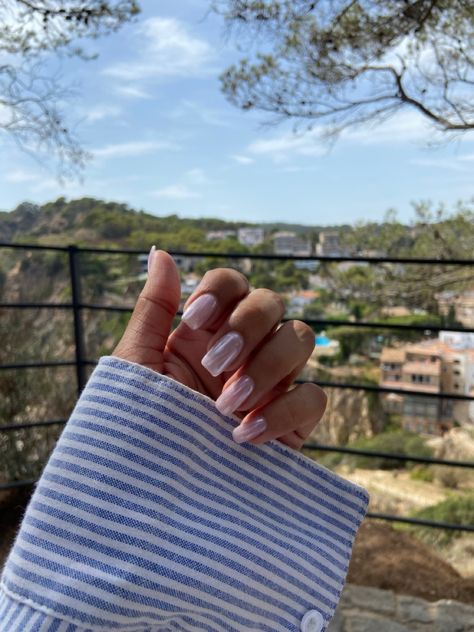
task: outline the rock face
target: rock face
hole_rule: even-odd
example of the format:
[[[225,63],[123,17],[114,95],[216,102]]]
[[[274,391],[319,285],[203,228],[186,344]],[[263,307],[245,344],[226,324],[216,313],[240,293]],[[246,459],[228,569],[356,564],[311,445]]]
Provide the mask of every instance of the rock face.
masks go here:
[[[467,427],[454,428],[445,433],[443,437],[435,437],[429,441],[429,444],[434,450],[436,457],[451,460],[474,460],[474,427]]]
[[[381,430],[380,425],[383,416],[378,410],[378,405],[371,405],[368,394],[363,391],[349,390],[333,388],[325,390],[328,396],[327,408],[322,420],[311,434],[309,439],[325,444],[345,445],[349,442],[363,436],[372,436]]]
[[[451,600],[443,600],[431,603],[413,596],[398,595],[394,592],[361,586],[347,584],[335,615],[326,632],[474,632],[474,607]]]

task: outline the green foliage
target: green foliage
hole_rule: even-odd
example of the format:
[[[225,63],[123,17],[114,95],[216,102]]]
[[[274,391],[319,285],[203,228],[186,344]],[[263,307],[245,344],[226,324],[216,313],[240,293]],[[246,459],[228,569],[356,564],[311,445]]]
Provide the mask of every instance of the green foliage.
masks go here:
[[[71,0],[60,2],[15,0],[11,2],[0,2],[0,50],[7,53],[0,66],[0,102],[4,113],[0,126],[13,137],[19,147],[30,153],[34,150],[46,162],[53,156],[57,159],[58,175],[76,175],[90,156],[77,141],[76,133],[68,128],[67,117],[63,112],[65,98],[71,91],[60,85],[58,74],[51,74],[50,58],[55,54],[79,57],[83,60],[92,60],[96,55],[87,52],[82,44],[87,37],[95,39],[114,32],[137,15],[140,9],[137,0]]]
[[[325,128],[326,135],[339,133],[343,128],[382,121],[404,108],[413,108],[440,131],[456,133],[474,130],[473,82],[474,62],[469,52],[472,42],[474,19],[471,3],[463,2],[404,0],[342,0],[335,2],[272,0],[212,0],[213,7],[236,32],[239,42],[245,34],[253,46],[245,47],[246,55],[221,75],[222,89],[230,102],[245,110],[257,109],[271,115],[278,120],[287,118],[317,124]],[[428,50],[432,57],[428,73],[425,57]]]
[[[436,505],[419,510],[411,514],[411,517],[421,519],[452,524],[473,526],[474,522],[474,493],[463,495],[454,495]],[[428,543],[442,545],[448,544],[454,539],[462,536],[465,532],[430,528],[426,527],[414,527],[410,526],[404,528],[408,529],[421,539]]]
[[[423,457],[428,457],[432,456],[432,452],[419,435],[401,429],[393,431],[381,433],[371,438],[360,438],[353,442],[350,447],[366,450],[370,450],[382,452]],[[355,458],[355,467],[367,469],[388,469],[413,468],[413,463],[409,461],[400,461],[392,459],[388,457],[369,457],[359,456]]]
[[[397,429],[388,432],[384,432],[370,438],[360,438],[348,444],[348,447],[363,450],[413,456],[428,457],[432,456],[432,452],[420,436],[401,429]],[[412,469],[414,466],[412,462],[395,460],[388,457],[375,457],[351,455],[335,453],[326,453],[321,457],[321,451],[313,450],[306,450],[305,453],[332,470],[340,465],[345,464],[355,468],[388,470],[395,469]]]
[[[427,482],[431,483],[434,479],[434,474],[432,468],[429,466],[417,465],[413,467],[410,473],[410,478],[413,480]]]

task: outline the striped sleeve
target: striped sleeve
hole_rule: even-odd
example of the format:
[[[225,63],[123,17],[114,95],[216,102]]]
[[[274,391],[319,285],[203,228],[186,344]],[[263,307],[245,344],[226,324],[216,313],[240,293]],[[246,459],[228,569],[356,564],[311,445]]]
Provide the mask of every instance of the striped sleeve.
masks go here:
[[[333,615],[345,580],[355,534],[367,510],[368,492],[276,441],[261,446],[237,445],[230,436],[237,420],[219,414],[212,400],[146,368],[111,357],[101,359],[80,398],[36,488],[2,575],[0,601],[0,632],[84,632],[117,630],[127,632],[237,632],[262,631],[271,632],[324,631]]]

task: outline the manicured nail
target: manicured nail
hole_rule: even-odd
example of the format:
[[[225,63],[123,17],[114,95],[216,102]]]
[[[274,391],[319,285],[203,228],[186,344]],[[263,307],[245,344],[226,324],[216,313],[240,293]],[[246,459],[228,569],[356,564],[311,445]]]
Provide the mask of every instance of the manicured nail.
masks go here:
[[[188,306],[183,314],[182,319],[190,329],[196,330],[203,326],[209,319],[217,306],[217,299],[211,294],[207,294],[200,295],[189,307]]]
[[[236,359],[243,347],[244,342],[242,336],[237,332],[228,332],[219,340],[213,346],[202,359],[201,364],[215,377],[221,373]]]
[[[147,265],[148,275],[150,275],[152,264],[155,254],[156,250],[156,246],[154,245],[153,245],[150,250],[148,257]]]
[[[252,378],[244,375],[240,377],[227,388],[223,391],[216,401],[216,407],[223,415],[229,415],[239,408],[241,404],[245,401],[252,392],[255,385]]]
[[[250,440],[255,438],[260,435],[266,430],[267,426],[266,420],[262,417],[260,417],[248,422],[242,423],[237,427],[233,430],[233,438],[236,443],[242,443]]]

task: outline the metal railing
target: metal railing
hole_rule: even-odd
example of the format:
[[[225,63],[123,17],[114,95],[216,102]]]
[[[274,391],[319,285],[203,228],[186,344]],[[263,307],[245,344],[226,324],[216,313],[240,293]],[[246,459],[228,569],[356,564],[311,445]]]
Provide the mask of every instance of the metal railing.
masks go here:
[[[17,310],[37,309],[60,310],[71,310],[73,315],[74,351],[74,360],[66,361],[18,362],[0,364],[0,370],[21,370],[66,367],[75,367],[77,392],[79,396],[87,381],[86,368],[96,365],[96,360],[87,358],[86,354],[82,315],[85,310],[96,310],[114,312],[131,313],[133,306],[115,306],[82,302],[80,263],[79,258],[82,254],[147,255],[145,251],[133,249],[82,248],[74,245],[64,246],[46,246],[35,244],[0,243],[0,249],[52,251],[66,253],[68,258],[71,301],[64,303],[30,302],[0,303],[0,309]],[[171,255],[194,258],[221,257],[228,259],[314,261],[367,263],[372,265],[381,263],[474,266],[474,260],[448,260],[392,257],[314,256],[295,256],[259,254],[196,252],[170,251]],[[373,458],[388,458],[402,462],[409,461],[422,464],[474,469],[474,462],[442,459],[326,445],[318,443],[306,443],[303,448]],[[474,333],[474,329],[431,324],[417,325],[318,319],[302,319],[311,326],[344,326],[383,329],[425,331],[448,331]],[[317,384],[326,388],[349,389],[380,393],[393,393],[424,397],[474,401],[474,397],[459,394],[427,393],[414,390],[387,388],[379,386],[318,380]],[[453,524],[380,513],[368,512],[368,518],[450,530],[474,532],[474,525]],[[0,432],[4,432],[65,424],[67,419],[54,419],[15,424],[0,424]],[[21,480],[0,484],[0,491],[34,485],[36,480]]]

